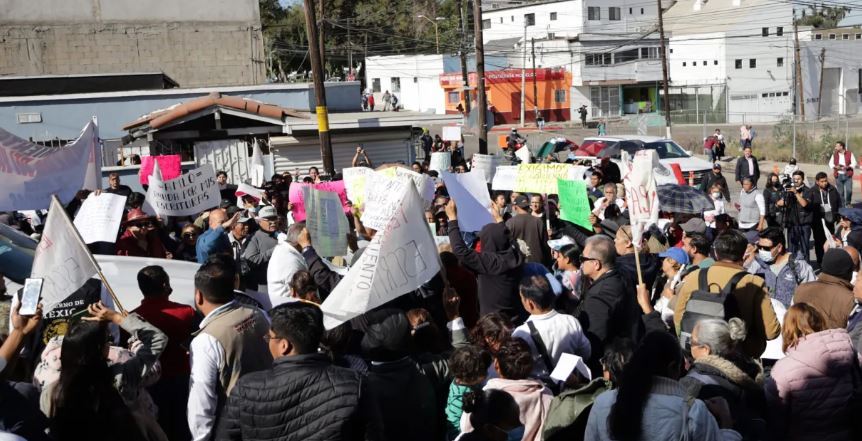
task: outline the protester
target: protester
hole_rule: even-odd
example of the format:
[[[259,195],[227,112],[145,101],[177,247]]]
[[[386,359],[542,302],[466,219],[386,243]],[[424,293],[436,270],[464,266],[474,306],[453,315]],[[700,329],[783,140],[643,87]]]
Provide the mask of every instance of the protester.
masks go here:
[[[495,441],[503,439],[521,439],[520,435],[523,431],[520,415],[519,405],[510,394],[501,390],[492,389],[467,393],[464,397],[464,411],[470,415],[469,420],[470,424],[474,429],[461,437],[460,441]]]
[[[813,282],[816,278],[814,270],[806,261],[796,260],[795,256],[787,251],[785,239],[783,231],[777,227],[770,227],[760,233],[757,245],[757,253],[751,255],[751,260],[744,265],[749,273],[757,275],[764,279],[770,296],[780,302],[786,307],[790,306],[794,293],[799,285],[808,282]]]
[[[620,226],[616,233],[614,240],[614,244],[617,256],[615,266],[619,271],[629,289],[636,286],[641,283],[638,278],[638,261],[640,266],[640,272],[643,279],[643,283],[652,288],[661,270],[661,262],[645,248],[643,238],[640,244],[637,244],[637,249],[633,241],[633,235],[631,225]],[[639,254],[636,260],[635,253]]]
[[[267,290],[273,307],[283,303],[290,297],[290,281],[296,272],[309,269],[301,252],[301,248],[298,241],[300,235],[306,227],[304,221],[291,225],[288,229],[287,234],[284,240],[279,240],[273,252],[267,267]]]
[[[775,173],[770,173],[767,177],[767,182],[763,191],[764,201],[767,210],[766,219],[768,226],[778,226],[783,228],[783,220],[784,222],[783,210],[777,206],[777,202],[783,198],[784,192],[779,176]]]
[[[830,249],[824,255],[823,264],[817,280],[802,284],[797,288],[793,297],[793,303],[805,303],[817,310],[823,321],[824,329],[845,329],[849,316],[854,306],[853,286],[850,282],[853,272],[856,267],[849,253],[843,249]]]
[[[311,183],[316,184],[322,182],[319,171],[317,167],[310,167],[308,171],[308,177],[311,178]]]
[[[711,173],[706,174],[702,179],[699,188],[704,193],[709,194],[710,189],[717,185],[720,187],[725,200],[730,202],[730,195],[727,180],[722,173],[722,167],[720,163],[714,162]]]
[[[122,196],[128,197],[132,194],[132,190],[129,186],[121,184],[120,174],[116,172],[112,172],[108,174],[108,181],[109,187],[101,191],[111,194],[116,194]]]
[[[163,258],[167,258],[167,252],[156,230],[156,222],[159,222],[155,218],[146,214],[141,209],[134,209],[129,211],[126,217],[125,225],[126,231],[121,235],[117,241],[116,250],[116,255],[142,257]]]
[[[247,247],[250,239],[250,226],[251,218],[248,218],[240,216],[228,235],[228,239],[231,246],[232,256],[235,262],[240,262],[242,255]]]
[[[449,367],[454,377],[449,389],[446,407],[446,431],[448,440],[454,440],[460,432],[460,423],[464,408],[464,395],[471,392],[481,392],[481,386],[486,381],[487,373],[492,361],[491,355],[480,347],[473,345],[468,345],[456,349],[449,357]]]
[[[531,215],[538,218],[543,219],[547,216],[544,211],[545,204],[542,195],[538,194],[535,194],[530,197],[530,202],[529,206]]]
[[[239,378],[244,374],[268,368],[272,360],[264,338],[268,331],[267,319],[262,311],[239,305],[234,298],[235,266],[223,260],[213,259],[203,264],[195,275],[195,290],[194,297],[195,309],[204,316],[196,335],[190,343],[191,375],[188,408],[188,421],[193,440],[201,441],[210,439],[213,435],[227,399]]]
[[[578,283],[580,279],[579,262],[579,257],[582,251],[574,242],[560,246],[559,250],[552,251],[555,255],[555,262],[552,268],[554,274],[560,281],[563,286],[574,298],[578,298],[581,294],[579,290]]]
[[[619,388],[604,393],[597,398],[591,410],[584,439],[606,441],[617,440],[656,439],[741,440],[739,434],[731,429],[732,421],[726,400],[715,398],[705,402],[698,399],[691,401],[686,400],[686,391],[679,381],[684,361],[679,345],[671,334],[660,332],[651,332],[644,339],[634,353],[630,362],[624,369]]]
[[[596,200],[594,204],[594,208],[592,214],[600,220],[606,220],[605,211],[611,204],[615,204],[621,211],[625,209],[625,201],[617,196],[617,186],[613,183],[606,183],[603,188],[603,192],[604,196]]]
[[[228,183],[228,176],[226,172],[222,170],[216,171],[216,180],[219,190],[221,200],[235,200],[236,196],[237,185],[231,184]]]
[[[715,263],[714,259],[710,256],[711,244],[703,234],[691,233],[686,233],[686,236],[683,240],[683,244],[682,248],[688,255],[691,261],[691,265],[687,269],[691,270],[683,273],[682,277],[685,277],[687,274],[696,269],[703,269],[708,268]]]
[[[824,250],[824,246],[827,240],[827,237],[831,237],[834,233],[836,223],[839,217],[839,210],[842,206],[842,201],[838,191],[834,186],[829,183],[826,173],[820,172],[815,175],[815,185],[810,188],[808,198],[810,202],[812,216],[811,225],[814,241],[814,249],[818,266],[822,262]]]
[[[259,228],[250,239],[245,251],[243,253],[242,260],[247,263],[250,272],[249,277],[249,284],[248,288],[263,291],[267,288],[267,276],[268,266],[278,241],[276,237],[278,222],[278,216],[275,209],[271,206],[265,206],[259,210],[257,221]]]
[[[200,228],[193,224],[187,224],[182,230],[180,237],[180,242],[174,254],[175,259],[193,262],[197,262],[197,256],[196,245],[198,238],[201,234]]]
[[[222,254],[230,254],[232,249],[226,232],[231,230],[235,226],[239,219],[241,213],[236,213],[232,217],[228,218],[226,210],[220,208],[211,211],[208,218],[209,229],[199,236],[196,243],[196,247],[197,263],[202,264],[208,260],[210,256]]]
[[[784,319],[783,340],[785,357],[777,361],[766,381],[765,390],[768,407],[769,434],[773,439],[794,440],[856,439],[853,430],[858,424],[859,415],[852,413],[858,399],[858,377],[860,362],[845,329],[828,329],[823,318],[815,308],[805,303],[796,303],[788,309]]]
[[[531,203],[525,195],[520,195],[514,200],[513,207],[514,216],[504,223],[507,229],[511,232],[511,236],[514,240],[523,241],[526,245],[525,257],[527,262],[533,262],[545,265],[550,265],[550,250],[547,246],[548,236],[546,227],[541,217],[535,217],[531,211]]]
[[[736,206],[738,210],[738,231],[745,232],[752,230],[762,231],[766,226],[766,214],[767,214],[764,196],[761,191],[756,188],[756,181],[749,177],[745,177],[742,181],[742,190],[740,191],[739,200]]]
[[[845,143],[841,141],[836,141],[834,148],[834,152],[829,162],[829,168],[833,169],[833,174],[840,196],[841,206],[850,208],[852,196],[854,170],[858,165],[854,154],[847,149]]]

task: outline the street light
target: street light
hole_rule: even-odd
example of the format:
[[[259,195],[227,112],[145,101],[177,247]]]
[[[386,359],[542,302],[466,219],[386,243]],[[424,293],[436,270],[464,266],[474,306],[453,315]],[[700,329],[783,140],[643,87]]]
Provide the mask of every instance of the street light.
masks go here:
[[[435,32],[436,52],[438,54],[440,54],[439,45],[439,41],[438,26],[437,22],[446,19],[443,17],[435,17],[434,20],[424,15],[417,15],[417,18],[425,19],[431,23],[434,27]]]

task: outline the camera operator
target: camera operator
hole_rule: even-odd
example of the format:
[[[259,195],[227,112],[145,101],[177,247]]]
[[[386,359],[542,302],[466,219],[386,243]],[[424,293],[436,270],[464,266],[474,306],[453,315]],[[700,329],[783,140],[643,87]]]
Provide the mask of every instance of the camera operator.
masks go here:
[[[823,228],[824,221],[829,235],[834,234],[835,224],[839,218],[838,211],[841,206],[841,197],[836,187],[830,184],[826,173],[820,171],[815,177],[816,185],[811,188],[808,197],[812,205],[812,225],[816,256],[818,265],[822,262],[824,251],[823,247],[826,241],[826,234]]]
[[[811,235],[812,207],[809,197],[809,190],[804,181],[804,171],[795,171],[792,176],[792,181],[784,186],[785,192],[782,198],[775,204],[780,208],[784,208],[784,226],[788,231],[789,251],[793,253],[797,260],[803,260],[807,262],[810,254],[809,239]]]

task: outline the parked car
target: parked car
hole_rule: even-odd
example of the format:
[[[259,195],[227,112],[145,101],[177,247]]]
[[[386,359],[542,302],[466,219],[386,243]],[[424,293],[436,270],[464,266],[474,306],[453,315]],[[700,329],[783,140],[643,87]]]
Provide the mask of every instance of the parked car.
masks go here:
[[[660,163],[665,166],[673,179],[671,164],[678,163],[685,179],[688,179],[689,172],[694,172],[695,184],[699,184],[705,175],[711,171],[712,166],[710,162],[693,156],[690,151],[684,149],[671,139],[653,136],[633,135],[621,135],[617,136],[606,136],[586,137],[580,147],[578,151],[600,152],[619,143],[619,149],[627,152],[633,156],[640,149],[656,149]],[[611,156],[612,161],[619,163],[621,156],[617,153]],[[675,178],[670,182],[660,182],[663,177],[657,176],[658,184],[667,183],[677,183]]]

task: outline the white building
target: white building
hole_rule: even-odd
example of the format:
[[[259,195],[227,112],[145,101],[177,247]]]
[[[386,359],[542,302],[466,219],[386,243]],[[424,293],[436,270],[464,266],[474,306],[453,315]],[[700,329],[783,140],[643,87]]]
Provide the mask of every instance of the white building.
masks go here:
[[[669,36],[669,67],[672,110],[697,111],[700,118],[705,111],[713,119],[725,113],[727,122],[745,122],[774,121],[793,111],[793,4],[767,0],[680,0],[664,14],[665,31]]]
[[[802,82],[806,121],[820,117],[833,117],[837,115],[851,115],[859,113],[860,92],[862,87],[862,31],[858,26],[834,29],[822,29],[800,32],[800,39]],[[822,76],[822,93],[821,90],[821,55],[823,55]]]

